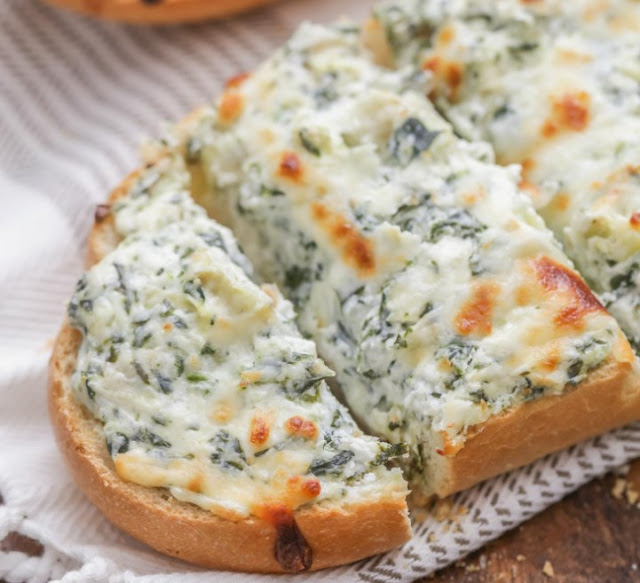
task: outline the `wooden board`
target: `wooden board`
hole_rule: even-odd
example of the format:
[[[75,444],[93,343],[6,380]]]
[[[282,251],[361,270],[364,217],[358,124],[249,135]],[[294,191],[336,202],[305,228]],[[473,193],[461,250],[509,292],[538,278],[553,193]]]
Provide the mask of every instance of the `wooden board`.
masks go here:
[[[419,583],[640,583],[640,507],[631,505],[613,475],[593,481],[537,516],[461,562],[419,581]],[[19,550],[33,556],[42,556],[43,548],[40,543],[18,533],[10,533],[0,544],[1,550]],[[629,475],[629,484],[635,484],[635,490],[640,492],[640,459],[634,465]],[[553,574],[543,572],[546,561],[552,566]]]
[[[640,507],[631,505],[614,476],[608,476],[585,485],[576,492],[456,565],[442,570],[433,576],[419,581],[423,583],[640,583]],[[633,484],[636,492],[640,492],[640,459],[633,465],[628,477],[628,484]],[[547,575],[543,570],[548,560],[554,574],[547,568]]]

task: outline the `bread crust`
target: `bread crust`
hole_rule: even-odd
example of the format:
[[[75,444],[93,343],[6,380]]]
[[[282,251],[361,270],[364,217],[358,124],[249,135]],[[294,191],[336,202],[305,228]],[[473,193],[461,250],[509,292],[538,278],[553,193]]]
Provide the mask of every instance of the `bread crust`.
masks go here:
[[[274,1],[272,0],[166,0],[162,2],[146,2],[138,0],[47,0],[50,4],[94,17],[111,20],[140,24],[171,24],[196,21],[224,17],[251,9]]]
[[[119,478],[107,449],[100,423],[72,396],[70,382],[82,336],[80,332],[65,324],[57,337],[50,365],[49,410],[58,444],[77,484],[86,496],[112,523],[160,552],[208,568],[270,573],[286,572],[275,559],[276,529],[266,521],[252,517],[235,521],[223,519],[196,506],[176,500],[163,488],[148,488]],[[310,571],[345,564],[394,548],[411,537],[404,492],[397,491],[377,500],[349,505],[316,505],[293,511],[296,522],[314,555]]]
[[[632,372],[631,362],[612,362],[601,367],[592,373],[590,377],[575,387],[568,386],[562,395],[545,397],[520,405],[469,429],[464,446],[453,456],[439,456],[434,471],[438,476],[435,494],[442,497],[465,489],[479,482],[499,474],[525,465],[543,456],[640,419],[640,383],[636,374]]]

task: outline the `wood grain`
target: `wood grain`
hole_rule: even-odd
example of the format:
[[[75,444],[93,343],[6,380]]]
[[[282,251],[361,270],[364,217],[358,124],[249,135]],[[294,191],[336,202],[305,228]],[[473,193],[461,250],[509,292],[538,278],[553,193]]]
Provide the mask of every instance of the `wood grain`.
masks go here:
[[[587,484],[571,495],[456,565],[445,569],[428,578],[422,579],[421,583],[635,583],[640,583],[640,509],[630,504],[623,494],[619,500],[611,494],[617,480],[613,475]],[[640,459],[634,463],[627,478],[640,486]],[[552,578],[542,571],[547,560],[555,573]]]

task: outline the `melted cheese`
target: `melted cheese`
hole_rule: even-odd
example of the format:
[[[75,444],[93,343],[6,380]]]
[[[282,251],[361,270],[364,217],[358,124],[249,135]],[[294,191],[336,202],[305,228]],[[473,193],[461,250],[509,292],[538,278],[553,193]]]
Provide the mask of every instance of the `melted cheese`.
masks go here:
[[[519,188],[519,169],[494,165],[489,147],[460,140],[424,97],[430,76],[411,67],[392,72],[377,68],[359,51],[357,31],[304,25],[294,38],[240,85],[245,111],[230,125],[219,119],[218,105],[203,114],[193,137],[203,145],[202,164],[211,188],[213,205],[225,206],[237,236],[264,278],[278,283],[298,307],[300,328],[315,340],[322,355],[336,368],[340,385],[352,410],[376,432],[393,441],[406,440],[414,452],[413,479],[421,487],[421,456],[452,455],[463,444],[466,430],[507,408],[542,395],[562,393],[566,385],[579,383],[589,372],[614,356],[618,346],[626,344],[616,323],[593,297]]]
[[[640,157],[640,56],[637,43],[640,20],[640,3],[629,0],[546,0],[527,4],[514,0],[486,3],[475,0],[403,0],[384,3],[376,10],[393,46],[397,63],[429,68],[435,60],[456,62],[467,72],[454,95],[441,86],[437,70],[429,94],[462,136],[490,141],[501,163],[522,162],[524,183],[541,215],[563,244],[570,257],[619,322],[637,349],[640,345],[640,235],[633,217],[640,207],[640,183],[636,166]],[[427,35],[414,32],[428,30]]]
[[[229,231],[208,218],[187,194],[189,180],[179,159],[168,159],[143,174],[128,194],[113,206],[117,231],[124,239],[116,249],[86,273],[79,282],[68,309],[71,323],[85,333],[72,379],[73,394],[103,423],[107,444],[120,477],[147,486],[168,488],[175,497],[211,510],[222,517],[235,518],[255,514],[266,503],[283,505],[290,510],[310,502],[349,500],[372,492],[405,490],[399,470],[387,471],[382,464],[402,451],[361,433],[347,412],[330,393],[324,380],[334,374],[317,357],[314,343],[301,337],[294,323],[294,310],[274,286],[256,284],[250,277],[251,267]]]

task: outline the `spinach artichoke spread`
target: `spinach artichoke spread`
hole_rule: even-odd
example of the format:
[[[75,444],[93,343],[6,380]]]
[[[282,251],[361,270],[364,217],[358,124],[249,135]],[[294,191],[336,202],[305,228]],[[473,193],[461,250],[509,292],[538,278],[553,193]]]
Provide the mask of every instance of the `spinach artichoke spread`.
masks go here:
[[[487,2],[476,0],[394,0],[380,4],[375,11],[397,66],[409,65],[432,76],[428,92],[440,110],[464,138],[490,140],[501,163],[522,163],[523,188],[532,196],[533,204],[562,243],[584,277],[619,322],[637,351],[640,347],[640,107],[640,52],[637,45],[640,28],[640,3],[623,0],[592,1],[588,0],[525,2],[510,0]]]
[[[428,493],[433,489],[430,460],[456,453],[464,444],[467,429],[525,401],[562,393],[567,385],[576,385],[604,363],[632,358],[619,327],[579,277],[520,186],[519,168],[494,165],[489,146],[460,140],[424,96],[430,86],[430,76],[410,65],[393,71],[376,67],[360,48],[357,28],[305,25],[253,74],[233,79],[217,103],[204,111],[185,148],[192,173],[208,185],[210,203],[232,226],[247,253],[266,281],[276,281],[298,309],[300,328],[317,343],[319,351],[337,371],[337,378],[350,407],[373,431],[393,442],[408,442],[412,454],[409,472],[414,485]]]
[[[81,278],[67,310],[71,324],[84,333],[71,386],[76,397],[103,423],[108,447],[119,476],[142,485],[167,487],[178,500],[192,502],[223,517],[236,518],[261,513],[261,504],[278,500],[292,510],[309,502],[348,502],[374,492],[404,492],[406,487],[399,471],[383,467],[388,460],[404,453],[404,446],[384,444],[361,433],[344,407],[331,395],[324,380],[334,374],[317,356],[314,343],[301,337],[295,325],[293,308],[272,285],[257,285],[251,276],[253,270],[229,231],[204,215],[188,194],[189,177],[178,159],[167,158],[143,173],[127,194],[110,208],[122,242]]]

